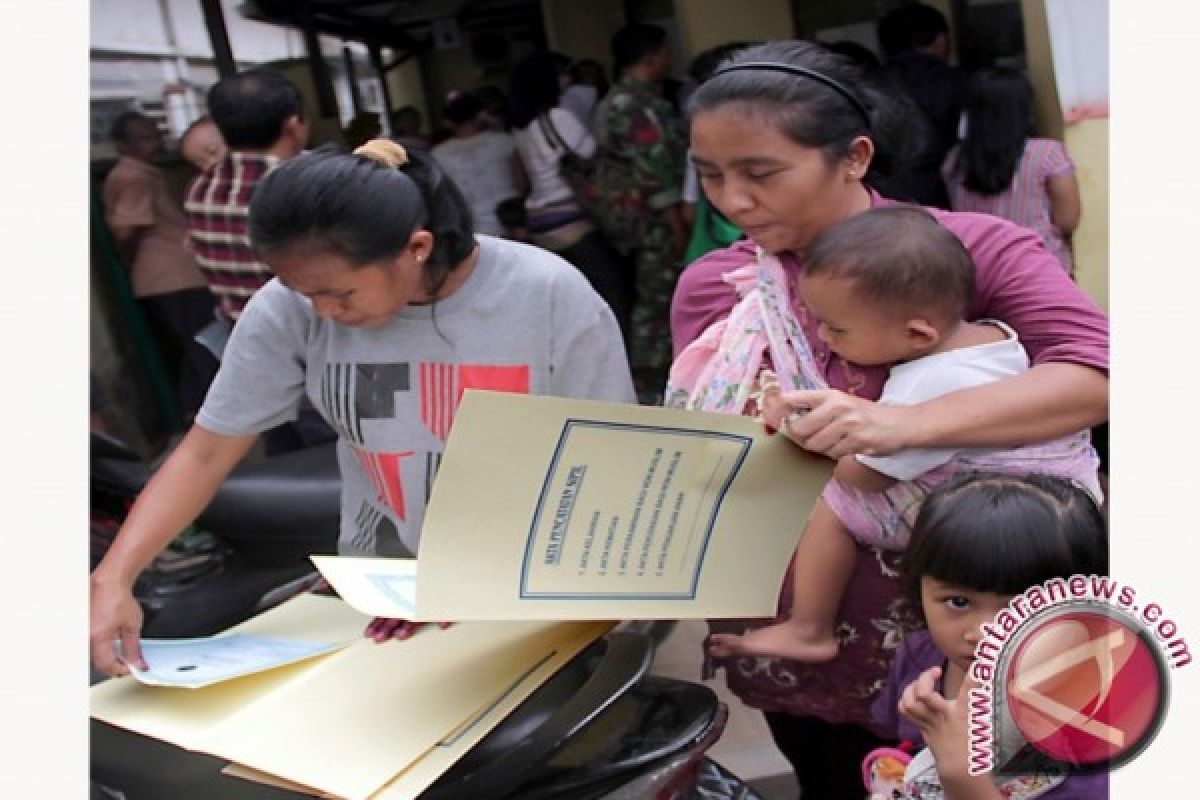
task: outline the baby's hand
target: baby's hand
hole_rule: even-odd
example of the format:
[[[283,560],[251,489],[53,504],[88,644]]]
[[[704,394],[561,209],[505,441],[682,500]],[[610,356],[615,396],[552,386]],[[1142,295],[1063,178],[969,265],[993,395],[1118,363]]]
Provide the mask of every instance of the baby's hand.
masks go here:
[[[760,374],[759,380],[760,388],[760,417],[764,424],[770,432],[781,430],[788,434],[787,422],[795,415],[806,413],[804,409],[799,409],[787,402],[783,396],[783,390],[776,374],[768,369],[763,369]]]
[[[763,369],[760,373],[758,381],[759,387],[756,398],[759,410],[759,417],[764,423],[770,432],[777,430],[781,420],[788,410],[781,398],[782,394],[782,388],[777,376],[772,370]]]

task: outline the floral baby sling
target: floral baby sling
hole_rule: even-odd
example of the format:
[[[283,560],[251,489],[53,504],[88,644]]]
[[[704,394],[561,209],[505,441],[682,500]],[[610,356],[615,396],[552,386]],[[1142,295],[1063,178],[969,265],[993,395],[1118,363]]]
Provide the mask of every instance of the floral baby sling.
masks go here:
[[[723,280],[735,287],[740,298],[726,318],[714,323],[680,352],[671,367],[663,403],[669,407],[738,414],[757,413],[760,372],[769,366],[776,374],[783,390],[826,388],[826,383],[802,329],[793,311],[786,289],[786,276],[779,260],[757,248],[754,261],[722,275]]]
[[[714,323],[678,355],[670,369],[664,402],[667,407],[752,415],[760,412],[760,373],[766,366],[774,370],[782,390],[828,388],[786,292],[786,276],[779,260],[758,248],[753,262],[724,274],[722,279],[734,286],[740,297],[727,318]],[[850,530],[861,543],[896,549],[906,545],[916,513],[932,485],[919,478],[909,482],[899,482],[883,493],[868,493],[833,481],[822,495],[841,519],[854,519]],[[942,480],[944,475],[930,475]]]

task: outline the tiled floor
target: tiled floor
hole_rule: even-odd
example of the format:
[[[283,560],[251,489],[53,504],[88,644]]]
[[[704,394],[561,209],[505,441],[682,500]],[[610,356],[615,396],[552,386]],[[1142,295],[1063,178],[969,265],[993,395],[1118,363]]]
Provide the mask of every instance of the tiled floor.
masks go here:
[[[723,735],[709,753],[713,759],[753,786],[767,800],[794,800],[800,795],[790,766],[779,753],[759,712],[746,706],[728,691],[721,676],[712,681],[700,681],[701,643],[708,629],[702,620],[679,621],[657,650],[655,661],[651,669],[653,673],[710,685],[730,710],[730,716]]]

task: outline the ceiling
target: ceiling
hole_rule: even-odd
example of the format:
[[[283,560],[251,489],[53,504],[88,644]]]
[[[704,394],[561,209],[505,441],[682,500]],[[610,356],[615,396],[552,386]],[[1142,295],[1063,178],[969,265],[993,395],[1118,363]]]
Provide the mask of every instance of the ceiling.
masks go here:
[[[434,45],[435,29],[451,25],[468,37],[478,34],[525,28],[536,22],[536,28],[541,29],[541,8],[538,0],[309,0],[305,3],[294,0],[248,0],[239,7],[240,13],[249,19],[296,28],[306,28],[308,19],[318,32],[356,41],[417,53]]]

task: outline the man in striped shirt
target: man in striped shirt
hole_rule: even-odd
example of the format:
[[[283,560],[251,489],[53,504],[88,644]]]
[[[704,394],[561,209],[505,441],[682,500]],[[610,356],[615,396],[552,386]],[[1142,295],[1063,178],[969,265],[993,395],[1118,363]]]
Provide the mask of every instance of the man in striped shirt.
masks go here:
[[[268,69],[255,69],[235,74],[216,83],[208,92],[208,110],[229,150],[220,161],[197,176],[189,186],[184,200],[189,245],[217,302],[218,313],[231,324],[237,321],[250,297],[274,277],[269,268],[255,256],[248,233],[248,214],[251,197],[258,183],[279,163],[302,152],[308,143],[309,123],[303,112],[302,98],[295,86],[278,72]],[[331,441],[336,435],[307,402],[298,410],[296,419],[264,432],[264,447],[268,456]],[[198,378],[207,387],[214,379],[218,365],[214,362],[210,373]]]
[[[208,95],[209,112],[230,149],[223,159],[196,177],[187,189],[184,205],[190,246],[223,315],[231,321],[236,321],[249,298],[273,276],[268,267],[257,259],[250,244],[247,223],[250,198],[259,181],[280,162],[301,152],[307,144],[309,129],[298,90],[281,74],[269,69],[253,69],[225,78],[211,88]]]

